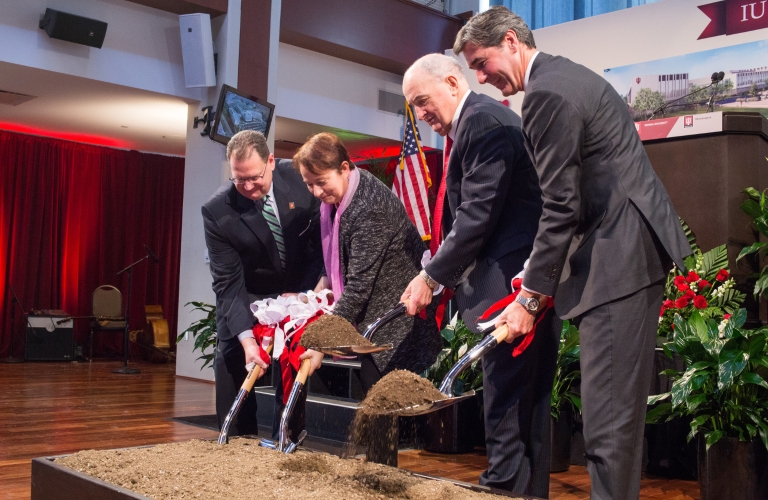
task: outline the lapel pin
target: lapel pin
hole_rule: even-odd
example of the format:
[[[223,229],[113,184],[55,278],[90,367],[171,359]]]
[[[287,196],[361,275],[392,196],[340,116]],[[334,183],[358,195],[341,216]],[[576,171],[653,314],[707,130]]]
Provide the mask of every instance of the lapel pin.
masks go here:
[[[288,205],[291,210],[295,208],[295,203],[293,202],[289,202]]]

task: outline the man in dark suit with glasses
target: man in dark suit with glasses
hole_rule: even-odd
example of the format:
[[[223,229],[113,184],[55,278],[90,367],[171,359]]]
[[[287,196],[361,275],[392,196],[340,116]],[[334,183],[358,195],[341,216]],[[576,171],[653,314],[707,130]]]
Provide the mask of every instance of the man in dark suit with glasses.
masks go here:
[[[314,289],[318,284],[323,269],[319,219],[319,202],[306,188],[300,176],[293,170],[290,160],[275,160],[268,147],[265,137],[259,132],[248,130],[237,133],[228,143],[226,153],[230,168],[232,185],[220,188],[202,208],[204,226],[217,309],[217,343],[215,357],[216,407],[218,422],[221,426],[247,374],[246,365],[254,362],[266,370],[267,364],[261,358],[261,349],[251,331],[256,322],[249,305],[255,300]],[[252,396],[245,401],[230,429],[230,435],[257,434],[256,399]],[[298,405],[292,419],[292,433],[300,431],[303,426],[303,405]],[[276,406],[273,433],[277,431],[282,403],[282,385],[277,383]],[[318,353],[313,361],[314,366],[318,365],[322,355]]]

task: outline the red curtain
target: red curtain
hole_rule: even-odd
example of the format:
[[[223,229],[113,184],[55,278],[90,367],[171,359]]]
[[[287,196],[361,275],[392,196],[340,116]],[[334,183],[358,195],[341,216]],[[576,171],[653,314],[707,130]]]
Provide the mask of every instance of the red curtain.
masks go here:
[[[59,140],[0,131],[0,357],[23,357],[25,332],[20,311],[16,308],[16,331],[11,332],[11,298],[8,285],[13,287],[25,309],[61,309],[73,316],[88,316],[91,311],[91,296],[96,287],[106,284],[116,286],[123,294],[124,307],[127,299],[127,273],[117,276],[117,272],[145,255],[144,243],[159,257],[159,265],[147,260],[133,268],[130,329],[144,328],[144,304],[160,304],[168,321],[173,349],[176,333],[184,171],[184,159],[94,146]],[[122,338],[120,334],[99,335],[94,351],[121,352]],[[75,320],[75,342],[86,345],[90,319]],[[11,334],[14,348],[10,353]]]

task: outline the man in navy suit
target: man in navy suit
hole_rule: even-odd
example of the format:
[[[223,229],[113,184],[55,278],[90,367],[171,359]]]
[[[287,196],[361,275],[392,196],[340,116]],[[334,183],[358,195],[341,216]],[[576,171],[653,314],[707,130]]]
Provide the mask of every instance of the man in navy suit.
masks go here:
[[[401,299],[409,299],[408,313],[414,314],[431,302],[433,291],[440,285],[454,290],[461,318],[474,333],[478,331],[477,320],[491,305],[512,293],[511,282],[529,256],[541,213],[541,195],[535,170],[525,150],[519,116],[497,101],[471,91],[456,59],[440,54],[430,54],[416,61],[404,75],[403,91],[419,117],[445,138],[445,173],[438,192],[444,192],[444,201],[438,196],[432,233],[434,256],[422,272],[412,280]],[[503,343],[483,357],[483,390],[488,468],[481,476],[480,483],[520,494],[547,498],[549,489],[550,438],[550,401],[561,322],[550,313],[539,325],[534,340],[520,356],[512,358],[513,344]]]

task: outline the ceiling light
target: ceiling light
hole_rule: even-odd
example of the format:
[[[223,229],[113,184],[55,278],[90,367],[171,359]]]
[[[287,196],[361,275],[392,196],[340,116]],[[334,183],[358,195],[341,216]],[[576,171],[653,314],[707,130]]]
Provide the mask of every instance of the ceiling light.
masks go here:
[[[164,135],[163,138],[169,140],[186,140],[186,136],[176,135]]]

